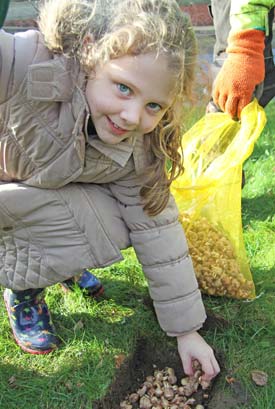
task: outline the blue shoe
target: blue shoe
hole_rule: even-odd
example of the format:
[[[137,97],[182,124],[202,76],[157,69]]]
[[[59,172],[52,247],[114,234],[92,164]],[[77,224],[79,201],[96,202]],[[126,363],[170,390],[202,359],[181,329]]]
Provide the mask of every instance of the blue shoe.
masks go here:
[[[73,290],[75,285],[76,285],[85,293],[89,296],[93,297],[97,297],[101,295],[104,291],[104,290],[103,286],[101,282],[97,277],[87,270],[85,269],[79,278],[77,280],[73,279],[75,278],[69,279],[61,283],[62,286],[64,290]]]
[[[54,327],[51,321],[50,313],[42,295],[42,289],[33,289],[15,292],[9,289],[5,289],[4,294],[5,303],[9,318],[10,323],[14,338],[23,351],[33,354],[46,354],[55,350],[60,342],[56,336]]]

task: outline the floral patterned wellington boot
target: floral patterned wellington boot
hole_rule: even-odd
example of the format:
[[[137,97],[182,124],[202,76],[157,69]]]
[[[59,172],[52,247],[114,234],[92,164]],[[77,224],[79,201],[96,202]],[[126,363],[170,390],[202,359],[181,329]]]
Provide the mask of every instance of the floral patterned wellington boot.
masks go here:
[[[81,277],[76,278],[72,278],[65,281],[61,283],[61,285],[65,291],[69,290],[73,290],[75,285],[76,285],[85,293],[89,296],[93,297],[97,297],[101,295],[104,291],[103,285],[97,277],[87,270],[85,269],[80,276]]]
[[[9,289],[5,289],[4,294],[5,303],[9,318],[10,323],[14,338],[23,351],[33,354],[46,354],[56,349],[60,342],[55,334],[55,330],[51,320],[50,314],[47,305],[44,300],[43,295],[43,289],[32,289],[21,291],[13,291]]]

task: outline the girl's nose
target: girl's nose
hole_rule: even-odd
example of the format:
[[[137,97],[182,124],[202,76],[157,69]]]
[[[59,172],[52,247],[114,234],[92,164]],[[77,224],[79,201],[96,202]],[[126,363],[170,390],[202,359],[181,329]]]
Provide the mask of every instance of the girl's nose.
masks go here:
[[[120,114],[121,119],[123,119],[127,124],[132,125],[136,125],[140,124],[141,120],[142,112],[142,107],[137,103],[130,103],[123,107],[123,109]]]

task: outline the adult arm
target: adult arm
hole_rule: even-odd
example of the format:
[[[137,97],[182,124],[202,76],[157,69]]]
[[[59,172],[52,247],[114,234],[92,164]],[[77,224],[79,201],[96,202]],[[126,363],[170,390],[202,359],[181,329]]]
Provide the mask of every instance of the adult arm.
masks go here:
[[[275,4],[275,0],[264,0],[260,1],[252,0],[243,0],[239,1],[231,0],[231,19],[230,17],[231,29],[230,34],[228,39],[227,58],[215,81],[213,89],[213,100],[221,109],[233,117],[240,117],[242,109],[251,101],[255,89],[264,79],[265,72],[264,63],[264,46],[265,34],[268,33],[268,12]]]

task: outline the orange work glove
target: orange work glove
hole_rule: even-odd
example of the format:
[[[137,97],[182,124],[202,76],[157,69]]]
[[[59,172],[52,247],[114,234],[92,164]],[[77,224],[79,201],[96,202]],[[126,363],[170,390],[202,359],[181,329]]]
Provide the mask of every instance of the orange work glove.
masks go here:
[[[228,56],[223,65],[214,83],[213,94],[214,103],[218,105],[222,110],[231,116],[240,118],[241,111],[251,101],[256,85],[260,84],[264,79],[265,72],[264,57],[264,46],[265,32],[258,30],[249,29],[230,33],[228,40],[228,46],[226,50]]]

